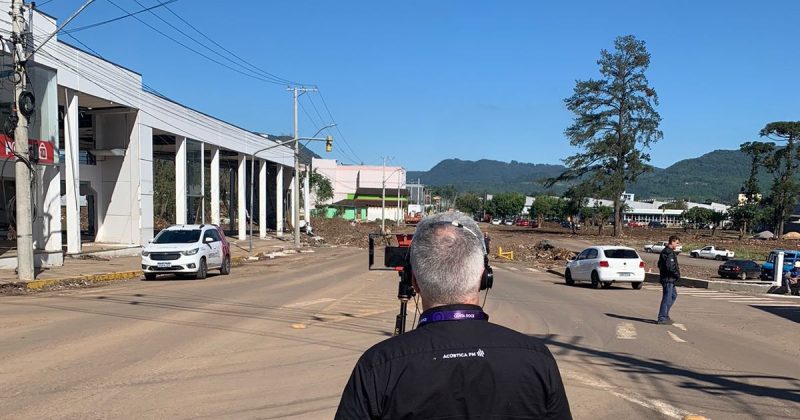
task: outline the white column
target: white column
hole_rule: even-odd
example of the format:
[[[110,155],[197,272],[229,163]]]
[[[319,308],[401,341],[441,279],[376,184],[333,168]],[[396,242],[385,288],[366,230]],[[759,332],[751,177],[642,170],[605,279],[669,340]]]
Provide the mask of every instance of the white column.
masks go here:
[[[295,187],[295,177],[298,174],[294,174],[291,179],[290,184],[290,197],[291,201],[290,212],[291,217],[290,219],[293,224],[295,220],[299,220],[295,216],[295,207],[294,203],[298,198],[298,192]],[[294,226],[291,227],[294,229]],[[299,205],[297,208],[299,209]]]
[[[221,225],[220,214],[220,181],[219,160],[220,152],[218,147],[214,146],[211,147],[210,180],[211,195],[210,197],[211,223],[217,225]]]
[[[284,190],[283,185],[284,169],[283,165],[277,164],[276,185],[276,228],[277,236],[283,236],[284,226]]]
[[[64,119],[65,175],[66,197],[66,208],[67,254],[81,253],[80,210],[80,176],[79,153],[79,123],[78,96],[73,92],[65,89],[66,98],[66,111]]]
[[[241,241],[247,238],[246,199],[247,190],[245,185],[247,156],[239,152],[238,157],[237,188],[237,206],[238,228],[238,236]]]
[[[176,188],[176,224],[186,224],[187,202],[187,187],[186,189],[187,176],[186,172],[187,166],[187,162],[186,137],[176,136],[175,180]]]
[[[304,179],[303,191],[304,195],[304,219],[306,223],[306,231],[308,232],[311,225],[310,204],[310,176],[311,174],[310,169],[310,165],[306,165],[306,175]]]
[[[154,220],[153,197],[154,193],[153,182],[153,162],[152,143],[153,139],[152,128],[142,123],[141,120],[143,116],[141,111],[137,111],[138,136],[139,154],[138,170],[139,186],[138,190],[139,212],[139,244],[144,245],[153,239],[154,235]]]
[[[259,233],[261,238],[266,238],[267,220],[267,190],[266,186],[267,180],[267,162],[262,160],[259,167],[259,191],[258,195],[259,203]]]

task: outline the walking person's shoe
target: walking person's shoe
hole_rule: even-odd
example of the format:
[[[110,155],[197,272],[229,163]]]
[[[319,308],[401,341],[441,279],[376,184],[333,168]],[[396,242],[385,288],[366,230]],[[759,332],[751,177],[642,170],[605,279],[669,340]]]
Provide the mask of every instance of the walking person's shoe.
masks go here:
[[[661,320],[657,321],[657,324],[660,325],[672,325],[673,323],[674,322],[670,319],[664,319],[666,320]]]

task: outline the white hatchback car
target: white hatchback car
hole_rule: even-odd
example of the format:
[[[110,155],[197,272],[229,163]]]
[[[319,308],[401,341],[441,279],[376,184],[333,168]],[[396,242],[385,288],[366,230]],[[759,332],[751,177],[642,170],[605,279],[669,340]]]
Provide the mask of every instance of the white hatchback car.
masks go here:
[[[576,282],[589,281],[593,288],[603,287],[608,288],[615,282],[629,282],[634,289],[641,289],[645,276],[645,264],[636,251],[632,248],[616,246],[594,246],[583,250],[575,259],[568,261],[565,273],[565,280],[568,285],[572,285]]]
[[[221,228],[215,225],[206,224],[204,225],[175,225],[161,231],[142,251],[141,265],[146,280],[154,280],[157,274],[188,274],[193,275],[198,279],[204,279],[207,275],[209,268],[218,268],[223,275],[229,274],[231,269],[230,246]]]

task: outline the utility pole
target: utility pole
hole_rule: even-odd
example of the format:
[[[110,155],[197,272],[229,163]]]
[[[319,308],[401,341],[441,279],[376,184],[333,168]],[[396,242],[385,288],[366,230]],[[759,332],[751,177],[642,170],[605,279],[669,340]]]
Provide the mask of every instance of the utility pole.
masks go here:
[[[400,226],[401,214],[400,193],[401,182],[400,181],[400,174],[402,174],[402,170],[398,175],[397,190],[397,201],[396,226]]]
[[[11,7],[13,54],[15,77],[15,106],[17,125],[14,132],[14,148],[16,157],[15,166],[17,257],[18,280],[33,280],[35,277],[33,255],[32,226],[31,168],[29,160],[28,119],[21,109],[20,98],[26,90],[27,78],[26,71],[27,57],[23,42],[24,22],[23,9],[25,0],[12,0]]]
[[[292,200],[293,212],[294,242],[296,247],[300,247],[299,212],[299,194],[300,196],[299,179],[300,172],[299,165],[299,142],[298,111],[298,98],[302,93],[319,91],[315,88],[298,87],[296,86],[287,89],[293,92],[294,118],[294,173],[293,184],[294,196]],[[308,214],[304,217],[308,218]]]

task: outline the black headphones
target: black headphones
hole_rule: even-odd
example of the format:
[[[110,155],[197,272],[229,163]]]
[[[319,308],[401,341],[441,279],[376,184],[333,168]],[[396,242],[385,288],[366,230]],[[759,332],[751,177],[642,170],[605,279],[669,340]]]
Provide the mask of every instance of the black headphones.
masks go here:
[[[457,221],[442,221],[433,223],[429,226],[446,225],[450,225],[461,228],[469,232],[475,237],[480,240],[484,250],[484,270],[481,277],[480,288],[481,291],[492,288],[493,284],[493,270],[489,263],[489,257],[485,246],[485,242],[479,238],[477,234],[464,226],[464,225]],[[401,282],[411,285],[413,276],[410,258],[410,249],[406,256],[405,263],[402,271],[400,274],[401,278]]]

